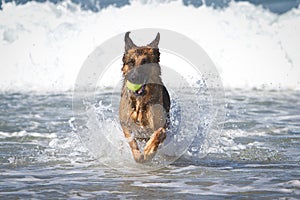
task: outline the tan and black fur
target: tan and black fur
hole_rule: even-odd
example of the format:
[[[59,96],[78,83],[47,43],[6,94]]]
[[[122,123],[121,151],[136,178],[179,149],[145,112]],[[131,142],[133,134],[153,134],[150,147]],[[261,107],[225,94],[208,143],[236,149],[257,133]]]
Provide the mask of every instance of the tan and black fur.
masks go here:
[[[121,98],[119,110],[119,116],[124,135],[129,143],[135,161],[141,163],[148,161],[155,155],[159,145],[163,142],[166,137],[166,130],[169,121],[170,99],[168,92],[161,79],[161,69],[159,63],[159,59],[160,55],[158,47],[160,37],[159,32],[154,41],[145,46],[136,46],[129,37],[129,31],[125,35],[125,52],[123,58],[123,65],[122,69],[124,81],[121,94]],[[141,77],[146,80],[138,93],[130,90],[126,86],[126,81],[130,78],[129,76]],[[139,145],[141,143],[145,145]]]

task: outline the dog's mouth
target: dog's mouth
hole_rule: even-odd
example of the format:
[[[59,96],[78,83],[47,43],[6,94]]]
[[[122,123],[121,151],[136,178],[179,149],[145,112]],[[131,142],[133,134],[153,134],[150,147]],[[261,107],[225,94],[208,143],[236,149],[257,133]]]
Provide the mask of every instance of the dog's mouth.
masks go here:
[[[126,84],[127,88],[131,91],[135,93],[137,95],[143,95],[145,90],[145,86],[147,85],[143,84],[137,84],[133,83],[128,80],[127,79]]]
[[[145,85],[146,87],[145,83],[143,86],[142,84],[142,87],[136,91],[134,92],[138,95],[143,95],[145,91]]]

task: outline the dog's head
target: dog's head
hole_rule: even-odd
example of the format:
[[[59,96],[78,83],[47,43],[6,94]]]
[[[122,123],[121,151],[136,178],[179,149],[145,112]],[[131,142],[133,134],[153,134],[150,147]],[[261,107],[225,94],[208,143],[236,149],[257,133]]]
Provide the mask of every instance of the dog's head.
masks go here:
[[[129,36],[130,32],[125,33],[125,52],[123,58],[123,65],[122,70],[124,77],[132,70],[141,67],[139,66],[144,66],[148,64],[155,63],[159,63],[159,59],[160,55],[158,47],[158,44],[160,39],[160,35],[161,34],[157,33],[156,37],[152,42],[145,46],[138,46],[133,43]]]

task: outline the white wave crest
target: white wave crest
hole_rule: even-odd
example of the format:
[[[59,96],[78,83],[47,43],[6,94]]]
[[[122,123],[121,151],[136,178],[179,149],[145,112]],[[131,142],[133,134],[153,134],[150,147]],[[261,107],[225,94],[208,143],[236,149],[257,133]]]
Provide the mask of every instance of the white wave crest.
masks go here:
[[[10,3],[4,4],[0,16],[0,91],[14,90],[29,91],[35,90],[40,91],[63,91],[72,89],[79,70],[84,61],[91,52],[105,40],[120,33],[135,29],[153,27],[173,30],[184,34],[192,39],[205,49],[216,64],[225,86],[231,88],[254,88],[252,87],[279,89],[283,88],[300,89],[300,59],[299,55],[300,47],[300,9],[294,9],[283,15],[277,15],[261,8],[245,2],[231,2],[229,7],[219,10],[204,6],[197,8],[190,6],[184,6],[180,1],[166,1],[162,3],[156,1],[146,3],[142,1],[132,1],[130,5],[119,8],[109,7],[97,13],[82,10],[77,6],[68,2],[64,2],[59,4],[30,2],[24,5],[17,5]]]

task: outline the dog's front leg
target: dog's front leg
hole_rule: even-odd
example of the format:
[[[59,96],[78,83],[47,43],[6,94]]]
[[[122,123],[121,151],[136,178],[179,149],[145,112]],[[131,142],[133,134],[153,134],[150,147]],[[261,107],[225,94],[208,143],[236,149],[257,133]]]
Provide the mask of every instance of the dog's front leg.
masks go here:
[[[123,132],[126,139],[129,144],[130,147],[135,161],[141,163],[145,162],[144,161],[144,158],[141,153],[135,140],[131,135],[128,129],[127,128],[122,126]]]
[[[160,143],[162,143],[166,137],[166,132],[165,128],[161,127],[153,133],[151,137],[146,144],[145,148],[144,149],[144,159],[145,161],[151,159],[155,154]]]
[[[145,147],[144,148],[144,159],[145,161],[151,159],[155,154],[157,150],[159,145],[163,142],[166,137],[166,131],[165,126],[166,128],[166,122],[167,117],[165,109],[160,104],[156,104],[149,107],[149,109],[147,113],[149,121],[149,124],[152,130],[154,130],[154,131],[150,138],[147,142]]]

